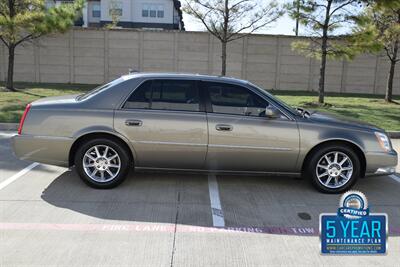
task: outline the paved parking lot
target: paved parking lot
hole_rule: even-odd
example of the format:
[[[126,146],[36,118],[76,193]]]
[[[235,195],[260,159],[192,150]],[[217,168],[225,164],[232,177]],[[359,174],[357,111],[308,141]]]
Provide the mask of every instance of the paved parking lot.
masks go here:
[[[22,161],[13,158],[9,142],[11,133],[0,133],[0,266],[20,265],[107,266],[206,266],[325,265],[353,266],[357,264],[370,266],[375,265],[397,266],[400,255],[400,178],[393,176],[367,178],[360,180],[356,188],[367,195],[372,212],[388,212],[390,226],[389,251],[387,256],[334,257],[319,255],[318,216],[324,212],[336,212],[340,196],[319,194],[303,180],[286,177],[243,176],[220,176],[192,174],[157,173],[132,173],[120,187],[112,190],[93,190],[81,182],[74,170]],[[400,142],[395,143],[400,148]]]

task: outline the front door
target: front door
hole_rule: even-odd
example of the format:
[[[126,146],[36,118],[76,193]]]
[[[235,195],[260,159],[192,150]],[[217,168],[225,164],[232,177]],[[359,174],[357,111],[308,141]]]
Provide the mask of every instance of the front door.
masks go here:
[[[204,167],[207,148],[207,121],[206,114],[200,107],[200,99],[198,89],[195,81],[187,80],[151,80],[145,82],[135,90],[121,109],[115,112],[114,129],[127,137],[131,142],[136,154],[135,163],[136,167],[191,169],[199,169]]]
[[[207,113],[209,133],[209,143],[206,164],[209,169],[228,171],[250,171],[273,172],[294,172],[299,151],[299,135],[296,121],[291,120],[282,114],[277,118],[267,118],[265,115],[265,109],[270,103],[247,88],[236,85],[223,83],[203,82],[203,88],[209,92],[209,100],[212,112]]]

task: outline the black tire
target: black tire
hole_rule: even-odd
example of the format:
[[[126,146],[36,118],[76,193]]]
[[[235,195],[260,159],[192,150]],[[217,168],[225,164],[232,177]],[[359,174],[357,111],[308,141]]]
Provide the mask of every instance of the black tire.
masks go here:
[[[75,167],[80,177],[85,183],[91,187],[98,189],[110,189],[115,187],[122,183],[125,179],[130,169],[131,164],[131,160],[129,154],[124,145],[117,141],[105,138],[96,138],[91,140],[81,143],[79,148],[77,149],[74,160]],[[92,149],[95,146],[107,146],[110,148],[119,156],[119,160],[116,162],[120,164],[119,172],[114,170],[116,174],[114,178],[109,174],[109,181],[100,182],[93,179],[87,174],[83,165],[83,160],[86,152]]]
[[[323,193],[336,194],[341,193],[348,190],[355,184],[359,177],[361,168],[360,159],[351,147],[341,144],[331,144],[322,147],[317,150],[308,158],[308,162],[305,162],[306,167],[305,170],[305,177],[309,179],[313,186],[318,190]],[[317,166],[319,161],[322,160],[323,156],[331,152],[338,152],[342,153],[348,157],[351,161],[353,169],[352,173],[350,177],[346,183],[339,187],[335,188],[331,188],[325,185],[318,179],[317,173]]]

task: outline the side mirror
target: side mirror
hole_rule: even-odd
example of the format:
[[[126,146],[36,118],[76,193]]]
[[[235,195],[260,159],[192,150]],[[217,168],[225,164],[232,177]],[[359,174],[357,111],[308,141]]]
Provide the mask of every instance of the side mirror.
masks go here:
[[[279,110],[272,106],[268,106],[267,108],[266,106],[265,112],[265,116],[268,118],[278,118],[280,117],[280,113]]]

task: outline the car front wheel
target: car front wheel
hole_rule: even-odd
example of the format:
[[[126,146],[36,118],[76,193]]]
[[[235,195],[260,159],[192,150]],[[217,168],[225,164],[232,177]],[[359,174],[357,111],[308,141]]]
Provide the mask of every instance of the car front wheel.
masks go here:
[[[98,139],[90,140],[82,145],[78,150],[75,157],[75,165],[78,173],[83,181],[91,187],[101,189],[106,189],[115,187],[121,183],[126,177],[129,171],[129,155],[121,144],[107,139],[100,138]]]
[[[360,162],[356,153],[350,148],[346,146],[333,145],[329,146],[326,146],[314,153],[309,162],[306,162],[307,166],[307,173],[313,185],[320,191],[326,193],[340,193],[349,189],[354,185],[360,174]]]

